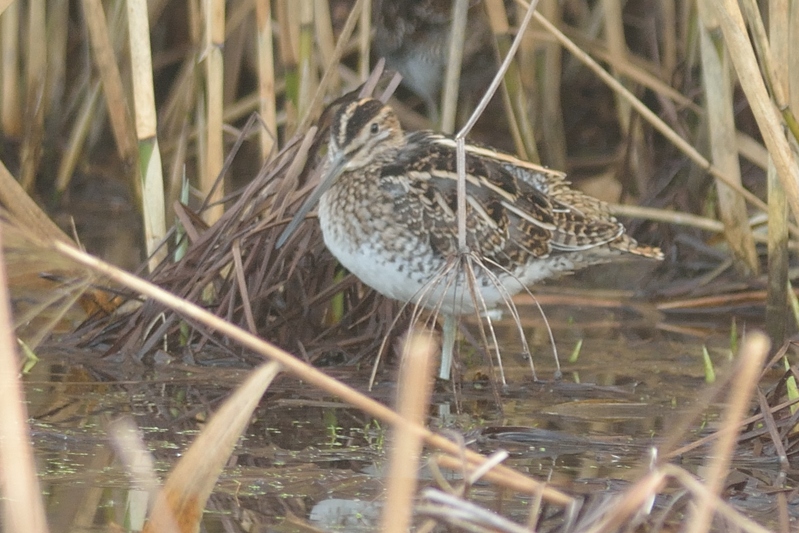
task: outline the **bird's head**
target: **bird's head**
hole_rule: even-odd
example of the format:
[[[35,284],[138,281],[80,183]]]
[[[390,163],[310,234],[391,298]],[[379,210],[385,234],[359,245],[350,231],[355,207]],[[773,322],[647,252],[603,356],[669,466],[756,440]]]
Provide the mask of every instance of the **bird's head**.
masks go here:
[[[361,168],[380,161],[403,146],[404,142],[404,133],[395,112],[388,106],[373,98],[364,98],[342,107],[337,113],[331,126],[331,133],[328,154],[331,166],[330,171],[335,173]]]

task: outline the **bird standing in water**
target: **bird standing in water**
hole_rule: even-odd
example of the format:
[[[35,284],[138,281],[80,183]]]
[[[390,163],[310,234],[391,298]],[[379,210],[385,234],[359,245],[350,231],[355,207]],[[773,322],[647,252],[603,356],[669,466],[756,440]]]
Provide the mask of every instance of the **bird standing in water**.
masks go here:
[[[331,124],[327,165],[322,180],[281,236],[280,245],[318,200],[318,216],[325,244],[341,264],[367,285],[386,296],[441,312],[446,317],[440,378],[449,378],[456,316],[473,312],[484,314],[532,284],[627,254],[663,259],[659,248],[641,245],[625,233],[625,227],[610,214],[606,203],[571,188],[564,175],[480,145],[466,144],[466,242],[470,268],[463,268],[463,252],[458,245],[456,148],[454,138],[429,131],[404,132],[392,108],[373,98],[363,98],[341,105]]]

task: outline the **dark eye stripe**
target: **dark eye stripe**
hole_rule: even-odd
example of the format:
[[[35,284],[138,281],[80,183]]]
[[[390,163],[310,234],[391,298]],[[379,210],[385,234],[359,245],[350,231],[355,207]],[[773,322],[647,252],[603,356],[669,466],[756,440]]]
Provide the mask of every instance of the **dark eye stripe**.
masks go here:
[[[371,99],[364,99],[349,106],[341,111],[341,115],[336,122],[340,131],[344,127],[343,136],[340,132],[336,137],[340,142],[340,146],[345,146],[352,142],[358,135],[362,128],[379,115],[384,105],[379,100]]]

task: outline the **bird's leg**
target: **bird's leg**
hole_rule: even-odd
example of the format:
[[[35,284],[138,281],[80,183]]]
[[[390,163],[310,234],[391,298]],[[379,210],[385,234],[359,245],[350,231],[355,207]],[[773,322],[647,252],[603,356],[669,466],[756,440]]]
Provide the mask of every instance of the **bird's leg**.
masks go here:
[[[453,314],[445,314],[442,329],[442,350],[439,374],[439,378],[443,380],[449,380],[451,376],[451,369],[453,358],[453,353],[457,330],[457,319]]]

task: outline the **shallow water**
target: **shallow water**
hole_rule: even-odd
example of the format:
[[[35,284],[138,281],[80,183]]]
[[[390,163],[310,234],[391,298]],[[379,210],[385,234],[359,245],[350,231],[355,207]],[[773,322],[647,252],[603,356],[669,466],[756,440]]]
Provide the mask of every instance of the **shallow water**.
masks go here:
[[[621,307],[546,305],[546,311],[560,354],[562,379],[558,380],[546,329],[535,306],[521,304],[520,313],[539,380],[533,381],[514,321],[507,318],[494,324],[502,348],[506,387],[494,388],[486,377],[492,373],[479,354],[463,340],[459,349],[465,366],[458,395],[446,384],[437,385],[430,411],[430,426],[460,434],[476,449],[487,454],[503,448],[511,454],[506,464],[573,493],[605,491],[637,479],[650,460],[651,450],[666,438],[673,421],[694,404],[705,383],[701,344],[706,344],[718,372],[730,362],[729,333],[709,327],[703,339],[669,332],[660,314],[649,305],[633,301]],[[247,374],[247,369],[190,367],[172,364],[146,368],[134,365],[127,369],[93,354],[61,353],[50,346],[25,381],[35,449],[52,531],[91,531],[113,523],[136,530],[142,498],[116,459],[107,435],[109,421],[129,415],[139,427],[163,477],[199,431],[208,415]],[[289,513],[325,529],[374,531],[384,487],[383,474],[389,437],[386,428],[368,416],[283,375],[270,388],[217,485],[203,520],[207,531],[301,530],[285,518]],[[477,485],[470,499],[523,523],[530,508],[528,499],[500,493],[487,485]],[[372,395],[387,403],[393,402],[395,368],[381,371]],[[369,369],[335,368],[329,372],[354,387],[365,390]],[[712,406],[704,413],[704,425],[712,426],[719,408]],[[578,341],[582,343],[577,360],[570,360]],[[421,480],[430,480],[429,471],[420,472]],[[476,335],[474,323],[467,330]]]

